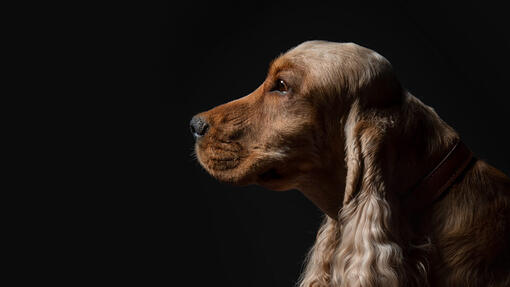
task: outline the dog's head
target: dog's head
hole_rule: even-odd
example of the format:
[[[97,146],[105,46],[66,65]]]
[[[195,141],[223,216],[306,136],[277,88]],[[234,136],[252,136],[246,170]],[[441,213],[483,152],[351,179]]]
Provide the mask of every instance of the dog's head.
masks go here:
[[[303,43],[274,60],[271,64],[265,81],[251,94],[197,115],[191,120],[191,129],[196,138],[195,152],[200,163],[211,175],[222,181],[237,184],[249,184],[256,183],[274,190],[284,190],[297,188],[311,177],[333,172],[345,173],[345,128],[347,117],[354,103],[366,106],[384,105],[394,100],[388,90],[399,88],[389,64],[382,56],[370,50],[351,43],[334,43],[317,41]]]

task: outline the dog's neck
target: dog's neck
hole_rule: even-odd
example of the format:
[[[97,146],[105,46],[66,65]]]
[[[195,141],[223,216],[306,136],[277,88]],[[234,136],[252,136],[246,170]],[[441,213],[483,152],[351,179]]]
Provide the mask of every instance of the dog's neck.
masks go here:
[[[404,194],[432,171],[441,161],[451,148],[453,143],[459,140],[458,134],[449,126],[440,119],[434,111],[430,109],[413,96],[409,94],[404,105],[408,105],[402,110],[410,114],[402,116],[410,119],[407,128],[413,130],[412,137],[407,137],[404,132],[389,152],[392,159],[383,168],[387,170],[386,174],[388,187],[391,192],[397,194]],[[345,161],[344,163],[345,154],[331,155],[330,160],[336,158],[336,162],[316,172],[311,173],[303,180],[298,189],[321,210],[330,217],[334,219],[338,219],[338,213],[343,204],[346,176]],[[335,170],[338,174],[331,174]]]
[[[342,205],[346,183],[347,171],[345,161],[345,152],[343,135],[339,135],[339,138],[328,139],[328,142],[334,143],[335,147],[327,147],[320,150],[324,153],[321,156],[321,166],[316,169],[310,171],[301,181],[297,189],[302,193],[317,207],[328,216],[334,219],[338,219],[338,213]]]
[[[447,192],[447,190],[453,183],[463,172],[473,160],[473,155],[471,151],[460,139],[445,156],[441,160],[427,176],[423,178],[405,194],[401,194],[400,196],[403,207],[406,213],[419,213],[431,205]]]
[[[331,174],[331,171],[327,172],[314,172],[309,175],[298,188],[312,203],[328,216],[334,219],[338,219],[338,213],[341,207],[343,199],[343,191],[345,188],[345,168],[341,169],[337,169],[341,172],[337,174]]]
[[[440,164],[448,153],[460,139],[456,131],[439,118],[434,110],[425,105],[415,97],[408,93],[404,102],[402,117],[406,125],[397,141],[394,142],[390,151],[392,160],[386,168],[390,171],[386,174],[388,187],[391,192],[398,195],[405,194],[415,187]]]

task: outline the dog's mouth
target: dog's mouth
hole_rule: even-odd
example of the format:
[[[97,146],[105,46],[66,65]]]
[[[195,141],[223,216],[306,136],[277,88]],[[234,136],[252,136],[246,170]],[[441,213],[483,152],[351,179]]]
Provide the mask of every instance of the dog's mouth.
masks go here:
[[[260,185],[272,190],[278,191],[282,191],[291,189],[295,187],[293,184],[294,179],[292,175],[285,171],[285,169],[281,169],[276,167],[272,167],[258,175],[256,179],[256,184]]]
[[[281,179],[283,178],[283,176],[282,174],[278,172],[276,168],[270,168],[270,169],[262,173],[258,176],[258,180],[264,182]]]
[[[288,190],[290,185],[289,179],[292,179],[292,172],[287,168],[285,163],[281,161],[276,162],[271,160],[263,159],[258,155],[254,153],[250,154],[239,145],[211,145],[207,146],[204,143],[196,145],[195,149],[196,155],[199,162],[207,171],[210,174],[218,180],[222,182],[239,186],[254,184],[260,185],[272,190]]]

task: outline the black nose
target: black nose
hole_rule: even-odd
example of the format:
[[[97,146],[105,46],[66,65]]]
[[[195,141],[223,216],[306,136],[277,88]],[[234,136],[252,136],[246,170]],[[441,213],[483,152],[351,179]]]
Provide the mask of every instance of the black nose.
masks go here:
[[[198,116],[194,116],[190,122],[190,126],[192,134],[197,138],[202,136],[205,135],[207,131],[209,126],[205,120],[202,117]]]

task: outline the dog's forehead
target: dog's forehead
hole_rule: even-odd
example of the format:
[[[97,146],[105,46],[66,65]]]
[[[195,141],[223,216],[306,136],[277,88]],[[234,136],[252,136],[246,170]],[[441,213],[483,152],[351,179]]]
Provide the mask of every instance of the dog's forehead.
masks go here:
[[[307,41],[291,49],[276,59],[273,63],[271,70],[276,71],[289,67],[300,67],[308,73],[320,77],[324,76],[324,73],[338,72],[344,70],[361,72],[370,70],[374,71],[389,70],[385,68],[392,67],[388,60],[376,52],[370,49],[351,42],[346,43],[342,43],[322,41]]]
[[[307,41],[293,48],[283,55],[291,59],[300,60],[307,62],[314,61],[323,61],[321,62],[337,61],[346,56],[347,55],[352,55],[360,52],[364,48],[360,46],[353,43],[341,43],[321,41]]]
[[[269,67],[269,75],[276,75],[283,71],[300,71],[304,72],[310,76],[318,76],[331,70],[332,67],[338,65],[341,61],[342,52],[350,48],[348,46],[355,46],[355,44],[338,43],[321,41],[307,41],[289,50],[272,61]]]
[[[380,55],[371,50],[353,43],[342,43],[322,41],[307,41],[291,49],[274,60],[270,66],[270,72],[277,73],[278,71],[297,66],[307,70],[316,68],[320,70],[341,66],[346,62],[350,62],[354,59],[358,62],[370,61],[370,59],[375,59],[380,57]]]
[[[385,61],[384,57],[372,50],[351,42],[344,43],[321,41],[307,41],[291,49],[286,53],[283,56],[293,61],[301,61],[307,63],[313,62],[330,63],[340,63],[348,59],[355,59],[360,62],[368,61],[366,62],[375,61],[373,62]]]
[[[292,66],[309,64],[310,61],[325,60],[334,56],[339,52],[334,50],[342,49],[341,44],[337,43],[321,41],[309,41],[301,44],[289,50],[278,57],[271,62],[270,67],[270,72],[277,72],[284,69],[292,67]]]

